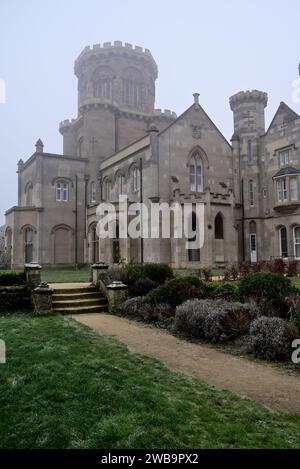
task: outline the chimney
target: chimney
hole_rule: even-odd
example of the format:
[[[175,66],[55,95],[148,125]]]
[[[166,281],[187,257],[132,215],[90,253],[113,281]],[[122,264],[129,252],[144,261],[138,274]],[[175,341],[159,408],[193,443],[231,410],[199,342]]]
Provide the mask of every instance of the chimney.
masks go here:
[[[194,100],[194,108],[195,110],[199,110],[200,109],[199,98],[200,94],[199,93],[195,93],[193,94]]]

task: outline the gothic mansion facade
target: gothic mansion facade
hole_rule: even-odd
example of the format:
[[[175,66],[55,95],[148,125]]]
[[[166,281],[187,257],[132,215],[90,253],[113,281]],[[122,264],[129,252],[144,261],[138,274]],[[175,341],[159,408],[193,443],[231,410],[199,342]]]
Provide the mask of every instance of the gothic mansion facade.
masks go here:
[[[42,140],[38,140],[34,154],[25,161],[18,161],[18,204],[6,211],[6,247],[11,267],[20,267],[26,262],[36,261],[45,266],[68,266],[88,264],[100,261],[115,262],[121,257],[128,262],[166,262],[175,267],[198,267],[208,265],[222,265],[243,260],[255,261],[279,257],[288,258],[300,258],[300,117],[285,104],[281,103],[269,128],[265,129],[265,108],[267,104],[267,94],[260,91],[239,92],[229,99],[234,119],[234,131],[231,142],[227,141],[199,104],[199,95],[195,94],[191,106],[179,117],[169,110],[162,111],[154,108],[157,66],[149,50],[116,41],[84,48],[75,63],[75,74],[78,79],[78,114],[75,119],[62,121],[59,130],[63,137],[63,155],[44,152]],[[112,201],[120,217],[119,194],[127,195],[129,202],[144,202],[148,207],[154,202],[203,203],[205,208],[204,233],[204,246],[200,249],[186,249],[186,240],[172,237],[156,239],[121,239],[117,228],[114,239],[99,240],[96,231],[96,209],[101,201]],[[196,226],[197,220],[194,214],[191,222]]]

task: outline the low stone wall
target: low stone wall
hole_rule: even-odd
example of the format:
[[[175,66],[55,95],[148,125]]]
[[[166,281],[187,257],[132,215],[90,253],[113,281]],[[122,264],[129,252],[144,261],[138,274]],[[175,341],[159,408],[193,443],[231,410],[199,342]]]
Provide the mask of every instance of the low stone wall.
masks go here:
[[[0,286],[0,311],[3,312],[19,309],[28,309],[32,308],[31,301],[31,293],[29,289],[25,284],[20,286]]]

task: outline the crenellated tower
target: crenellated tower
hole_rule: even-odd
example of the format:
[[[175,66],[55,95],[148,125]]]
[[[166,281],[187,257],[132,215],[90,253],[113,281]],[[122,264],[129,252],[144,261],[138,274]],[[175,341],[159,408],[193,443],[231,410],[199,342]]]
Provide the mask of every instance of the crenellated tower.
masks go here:
[[[173,121],[176,115],[167,110],[163,112],[154,109],[155,97],[155,83],[158,74],[157,65],[149,50],[119,41],[112,43],[97,44],[92,47],[86,46],[75,62],[74,72],[78,80],[78,118],[71,121],[63,121],[60,125],[60,131],[64,138],[64,154],[70,154],[88,158],[98,162],[145,135],[147,130],[151,124],[155,124],[159,129],[163,129]]]

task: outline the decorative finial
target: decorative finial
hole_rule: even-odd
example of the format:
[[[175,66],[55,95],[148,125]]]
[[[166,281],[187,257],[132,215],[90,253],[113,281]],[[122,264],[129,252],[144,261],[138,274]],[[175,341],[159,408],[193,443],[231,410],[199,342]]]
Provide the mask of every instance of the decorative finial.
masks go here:
[[[194,108],[195,110],[199,110],[200,109],[199,98],[200,94],[199,93],[195,93],[193,94],[194,100]]]
[[[43,143],[41,139],[38,139],[38,140],[35,145],[36,149],[36,153],[43,153],[44,144]]]

